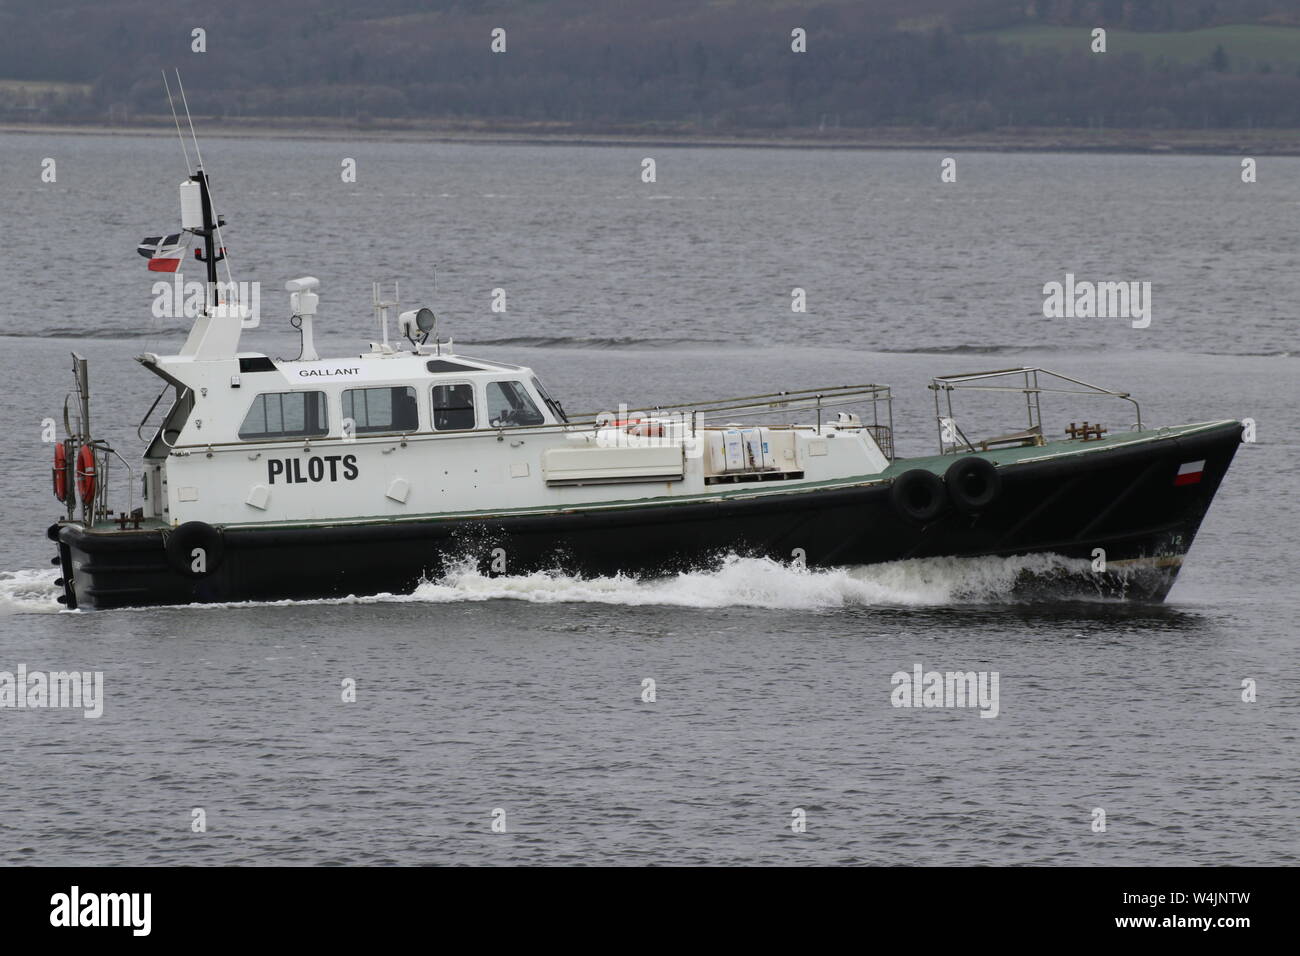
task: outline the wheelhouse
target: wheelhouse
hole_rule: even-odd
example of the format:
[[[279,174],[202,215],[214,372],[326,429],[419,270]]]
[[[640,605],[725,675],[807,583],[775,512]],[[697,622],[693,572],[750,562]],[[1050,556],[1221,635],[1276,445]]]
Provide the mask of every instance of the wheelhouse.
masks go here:
[[[246,443],[474,431],[526,426],[564,424],[568,418],[531,369],[460,356],[431,358],[406,352],[391,356],[308,362],[275,361],[260,355],[239,356],[237,372],[234,363],[191,363],[174,356],[143,355],[141,362],[174,385],[176,396],[149,450],[160,458],[176,445]]]

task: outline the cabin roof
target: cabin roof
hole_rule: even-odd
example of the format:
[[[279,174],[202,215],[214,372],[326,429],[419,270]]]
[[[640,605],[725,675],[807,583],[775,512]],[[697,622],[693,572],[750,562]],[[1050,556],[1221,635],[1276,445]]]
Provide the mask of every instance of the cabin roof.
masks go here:
[[[355,356],[323,358],[312,361],[274,359],[261,353],[243,352],[220,361],[195,361],[191,356],[147,355],[141,357],[142,363],[187,384],[218,380],[238,374],[246,385],[260,389],[279,378],[290,388],[351,382],[382,384],[413,384],[422,380],[453,379],[497,379],[508,377],[523,380],[535,374],[527,367],[446,352],[438,354],[397,351],[364,353]]]

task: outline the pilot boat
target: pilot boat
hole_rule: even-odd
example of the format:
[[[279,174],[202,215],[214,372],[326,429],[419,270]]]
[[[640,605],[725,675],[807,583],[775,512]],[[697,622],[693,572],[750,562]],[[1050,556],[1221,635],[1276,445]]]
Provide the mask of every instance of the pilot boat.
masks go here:
[[[905,459],[895,454],[891,388],[885,385],[834,386],[570,416],[530,368],[466,355],[438,339],[435,314],[374,294],[378,339],[351,356],[320,357],[312,338],[321,284],[311,276],[288,281],[290,321],[301,332],[301,354],[292,361],[240,349],[241,334],[259,323],[234,281],[219,282],[221,217],[215,216],[207,177],[200,166],[181,186],[182,232],[142,243],[152,269],[169,271],[186,234],[200,240],[207,281],[188,336],[176,354],[143,354],[139,364],[164,382],[154,409],[166,407],[136,467],[91,428],[89,362],[73,354],[74,385],[54,453],[53,486],[65,512],[47,531],[58,550],[60,601],[69,609],[325,598],[408,592],[468,561],[490,576],[554,570],[579,575],[656,575],[710,566],[733,554],[759,556],[809,569],[931,558],[1049,554],[1061,556],[1066,592],[1163,601],[1242,439],[1242,422],[1227,420],[1160,427],[1146,425],[1134,397],[1035,366],[942,376],[932,381],[938,452]],[[1118,431],[1085,422],[1049,438],[1042,425],[1041,396],[1051,393],[1128,402],[1136,421]],[[953,402],[967,390],[1010,393],[1027,413],[1022,427],[979,439]]]

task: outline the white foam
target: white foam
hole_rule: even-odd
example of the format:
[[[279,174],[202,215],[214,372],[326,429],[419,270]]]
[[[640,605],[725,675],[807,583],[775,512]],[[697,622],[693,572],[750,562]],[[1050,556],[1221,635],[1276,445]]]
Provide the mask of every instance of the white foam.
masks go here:
[[[1014,601],[1014,588],[1023,575],[1088,574],[1090,562],[1046,554],[1015,557],[931,558],[864,566],[808,570],[762,558],[728,556],[719,567],[652,579],[629,576],[581,577],[551,571],[520,575],[484,576],[469,559],[452,567],[439,578],[423,582],[410,594],[383,594],[316,601],[233,602],[190,606],[211,609],[257,606],[292,606],[297,604],[448,603],[512,600],[543,604],[584,603],[631,606],[659,605],[692,608],[751,607],[765,609],[818,610],[857,606],[939,606],[950,604]],[[61,610],[57,601],[56,570],[0,572],[0,613]]]
[[[63,606],[57,602],[57,596],[62,594],[62,587],[55,584],[60,572],[56,567],[47,569],[35,570],[0,571],[0,615],[19,613],[46,612],[63,611]]]
[[[518,576],[487,577],[470,565],[459,566],[437,580],[424,583],[404,599],[437,603],[510,599],[541,603],[596,603],[633,606],[656,605],[702,608],[745,607],[810,610],[857,606],[898,605],[911,606],[1010,600],[1021,574],[1087,573],[1090,562],[1051,555],[1033,555],[1020,557],[933,558],[854,567],[807,570],[765,559],[729,556],[718,569],[681,573],[671,577],[641,579],[625,576],[587,578],[544,572]]]

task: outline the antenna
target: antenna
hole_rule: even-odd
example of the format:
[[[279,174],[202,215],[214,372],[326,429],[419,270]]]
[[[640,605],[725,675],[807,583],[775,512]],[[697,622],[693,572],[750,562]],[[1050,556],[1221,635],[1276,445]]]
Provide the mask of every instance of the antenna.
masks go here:
[[[380,326],[381,334],[381,351],[391,351],[388,338],[388,328],[389,310],[398,308],[400,301],[400,282],[394,281],[393,286],[394,290],[392,299],[386,299],[382,298],[381,282],[372,282],[372,300],[376,318]]]
[[[202,168],[203,164],[195,131],[186,96],[180,74],[178,69],[175,70],[178,83],[178,88],[187,117],[187,121],[195,147],[195,150],[199,168]]]
[[[167,94],[171,111],[178,136],[185,160],[186,168],[186,177],[190,176],[193,168],[188,155],[188,149],[184,141],[183,134],[180,127],[179,120],[165,70],[162,70],[162,75],[164,82],[165,90]]]
[[[212,224],[211,231],[215,232],[216,240],[215,247],[221,250],[220,259],[225,262],[225,270],[227,274],[227,287],[233,295],[237,287],[234,282],[229,258],[225,250],[224,240],[221,234],[222,219],[216,212],[215,198],[212,193],[209,180],[203,169],[201,153],[180,72],[175,69],[178,89],[189,126],[197,160],[196,176],[200,179],[202,191],[210,208]],[[208,236],[205,240],[205,253],[208,258],[208,280],[211,287],[217,283],[214,244]],[[240,317],[242,327],[251,328],[257,323],[246,324],[243,319],[243,308],[235,312]],[[213,296],[215,300],[215,289],[213,289]],[[178,132],[180,123],[177,119]]]

